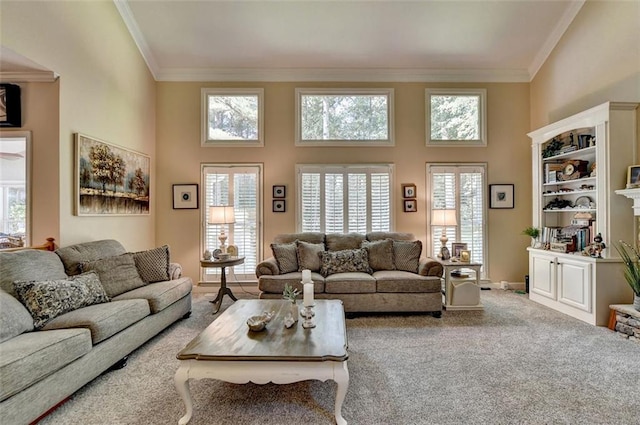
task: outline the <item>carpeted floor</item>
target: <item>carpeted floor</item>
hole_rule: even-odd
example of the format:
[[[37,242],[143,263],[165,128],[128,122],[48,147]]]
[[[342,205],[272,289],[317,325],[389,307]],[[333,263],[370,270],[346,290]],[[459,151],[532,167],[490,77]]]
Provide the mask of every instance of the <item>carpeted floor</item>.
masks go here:
[[[640,344],[622,338],[605,328],[593,327],[529,301],[527,297],[510,291],[481,291],[485,311],[444,312],[441,320],[425,315],[393,315],[363,316],[348,320],[350,386],[343,406],[343,416],[351,425],[428,424],[640,424]],[[178,366],[175,354],[213,320],[209,296],[195,295],[192,316],[176,323],[131,355],[127,367],[101,376],[78,392],[67,402],[42,421],[42,425],[63,424],[175,424],[184,413],[184,406],[174,387],[173,376]],[[194,403],[193,425],[304,424],[332,424],[336,385],[332,382],[308,381],[287,385],[237,385],[207,379],[190,382]],[[223,308],[230,304],[226,297]]]

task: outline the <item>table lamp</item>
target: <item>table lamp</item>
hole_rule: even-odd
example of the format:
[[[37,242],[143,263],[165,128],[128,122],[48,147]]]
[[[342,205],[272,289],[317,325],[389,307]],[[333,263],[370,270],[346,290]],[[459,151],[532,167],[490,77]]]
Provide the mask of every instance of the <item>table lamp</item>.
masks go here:
[[[223,257],[227,257],[226,244],[227,236],[225,233],[225,225],[231,224],[235,223],[235,215],[233,206],[210,206],[209,209],[208,224],[216,225],[220,225],[220,234],[218,238],[220,242],[220,249]]]
[[[448,239],[446,232],[446,226],[457,226],[456,213],[456,209],[439,209],[437,210],[432,210],[432,219],[431,226],[442,226],[442,234],[440,238],[441,244],[442,244],[439,256],[439,258],[443,260],[450,256],[445,256],[446,246]]]

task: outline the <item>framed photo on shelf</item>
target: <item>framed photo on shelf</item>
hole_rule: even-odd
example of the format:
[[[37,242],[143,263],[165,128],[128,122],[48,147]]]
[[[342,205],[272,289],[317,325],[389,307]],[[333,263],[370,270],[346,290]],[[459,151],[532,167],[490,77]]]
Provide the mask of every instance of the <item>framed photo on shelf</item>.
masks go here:
[[[495,209],[514,209],[514,184],[491,184],[490,187],[490,208]]]
[[[286,210],[286,204],[285,200],[273,200],[272,207],[272,211],[275,212],[285,212]]]
[[[404,199],[403,202],[403,211],[406,212],[417,212],[417,204],[416,199]]]
[[[173,209],[198,209],[199,205],[198,184],[173,184]]]
[[[286,186],[282,185],[274,185],[272,191],[273,189],[273,195],[272,193],[273,198],[285,198],[286,196]]]
[[[467,250],[461,250],[460,253],[460,262],[465,263],[470,263],[471,259],[471,251]]]
[[[640,165],[634,165],[628,167],[627,179],[627,183],[626,188],[630,189],[631,188],[640,188]]]
[[[403,199],[404,198],[415,198],[416,196],[416,185],[414,184],[402,184]]]
[[[452,242],[452,256],[459,259],[462,250],[467,250],[467,243],[456,242]]]

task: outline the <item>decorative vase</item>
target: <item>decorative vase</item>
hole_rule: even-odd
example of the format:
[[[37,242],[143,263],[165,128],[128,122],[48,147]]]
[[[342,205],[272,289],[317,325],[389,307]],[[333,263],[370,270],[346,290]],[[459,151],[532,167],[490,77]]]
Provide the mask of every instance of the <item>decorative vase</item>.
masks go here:
[[[535,247],[536,246],[537,238],[531,237],[531,247]]]
[[[634,294],[634,299],[633,306],[635,310],[640,311],[640,296]]]

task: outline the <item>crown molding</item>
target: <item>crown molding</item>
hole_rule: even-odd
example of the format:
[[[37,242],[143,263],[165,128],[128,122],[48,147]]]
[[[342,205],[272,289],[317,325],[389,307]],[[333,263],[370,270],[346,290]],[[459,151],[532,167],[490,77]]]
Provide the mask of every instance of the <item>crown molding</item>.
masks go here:
[[[140,30],[129,6],[127,0],[113,0],[113,1],[133,39],[155,80],[158,81],[157,75],[159,71],[159,67],[151,50],[145,38]]]
[[[8,83],[13,82],[53,82],[60,78],[58,74],[52,71],[46,71],[20,71],[6,72],[0,71],[0,81]]]

